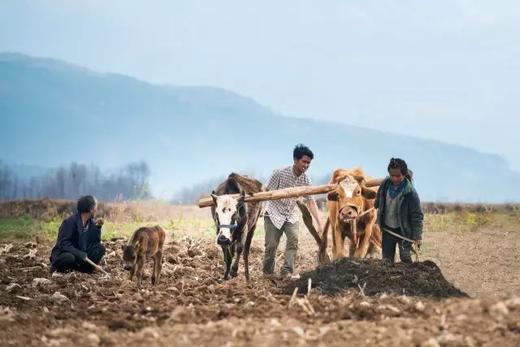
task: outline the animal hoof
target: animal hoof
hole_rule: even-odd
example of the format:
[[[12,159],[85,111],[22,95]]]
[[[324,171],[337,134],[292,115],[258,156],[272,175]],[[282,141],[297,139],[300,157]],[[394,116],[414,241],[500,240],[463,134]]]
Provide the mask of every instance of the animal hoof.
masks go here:
[[[230,275],[232,278],[237,277],[238,273],[238,271],[233,269],[231,269],[230,274]]]

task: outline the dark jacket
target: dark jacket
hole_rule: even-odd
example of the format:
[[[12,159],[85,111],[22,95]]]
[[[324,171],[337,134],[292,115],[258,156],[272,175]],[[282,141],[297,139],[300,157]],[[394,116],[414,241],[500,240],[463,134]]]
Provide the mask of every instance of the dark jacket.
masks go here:
[[[403,190],[398,203],[398,219],[402,235],[414,240],[422,240],[423,224],[423,214],[419,198],[417,193],[411,182],[407,180],[407,183]],[[378,210],[377,217],[378,224],[383,227],[384,215],[385,212],[386,198],[390,184],[392,184],[390,178],[387,177],[380,186],[378,190],[375,202],[375,206]]]
[[[87,251],[92,247],[101,244],[101,227],[96,226],[93,219],[89,219],[87,222],[87,226],[85,229],[83,226],[80,213],[78,213],[64,220],[60,226],[56,244],[52,250],[50,258],[51,262],[64,252],[68,252],[79,258],[84,260],[87,255]]]

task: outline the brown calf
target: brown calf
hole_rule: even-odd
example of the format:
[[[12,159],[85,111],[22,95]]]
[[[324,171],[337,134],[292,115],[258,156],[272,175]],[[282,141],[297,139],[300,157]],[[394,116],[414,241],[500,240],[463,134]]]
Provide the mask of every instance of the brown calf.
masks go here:
[[[137,280],[138,287],[141,285],[143,273],[143,268],[146,258],[152,258],[154,262],[154,269],[151,281],[154,286],[158,283],[162,265],[162,251],[165,239],[165,233],[164,229],[157,225],[152,227],[142,227],[136,230],[132,236],[128,244],[123,246],[123,263],[124,269],[130,271],[130,280],[132,280],[135,273]]]

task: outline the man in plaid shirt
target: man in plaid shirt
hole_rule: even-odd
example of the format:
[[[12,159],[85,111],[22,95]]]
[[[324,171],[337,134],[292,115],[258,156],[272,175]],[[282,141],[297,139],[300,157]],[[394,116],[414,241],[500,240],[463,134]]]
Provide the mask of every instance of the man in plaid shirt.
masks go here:
[[[287,239],[285,253],[285,259],[282,271],[282,276],[287,277],[291,276],[294,270],[294,265],[298,247],[298,236],[300,212],[296,204],[296,198],[286,199],[267,201],[264,220],[265,230],[265,249],[263,267],[264,274],[268,275],[273,274],[275,266],[275,261],[276,253],[281,236],[284,232]],[[306,186],[311,185],[311,181],[305,173],[314,157],[312,151],[306,146],[299,144],[294,148],[293,155],[294,162],[292,166],[285,167],[274,171],[265,186],[267,191],[300,186]],[[308,206],[313,218],[317,221],[320,235],[323,229],[316,202],[312,196],[308,196],[307,199]]]

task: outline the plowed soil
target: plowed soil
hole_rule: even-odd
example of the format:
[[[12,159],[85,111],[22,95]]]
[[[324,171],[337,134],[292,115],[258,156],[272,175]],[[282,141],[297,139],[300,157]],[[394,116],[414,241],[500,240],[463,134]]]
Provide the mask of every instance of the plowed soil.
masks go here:
[[[252,249],[252,280],[247,284],[242,273],[235,279],[223,282],[222,253],[210,237],[182,237],[167,243],[161,282],[153,288],[150,283],[150,263],[146,267],[147,275],[140,290],[128,277],[121,264],[121,240],[106,242],[107,254],[101,265],[110,273],[110,277],[97,272],[91,275],[76,273],[50,276],[48,268],[48,257],[52,244],[47,241],[0,243],[0,345],[33,346],[221,346],[345,345],[420,346],[520,346],[520,299],[515,274],[510,267],[493,268],[495,281],[491,289],[473,298],[466,297],[464,288],[458,289],[445,279],[442,264],[447,264],[451,253],[434,262],[427,260],[411,265],[399,264],[390,267],[379,260],[364,261],[347,259],[316,269],[314,244],[310,237],[302,236],[298,270],[302,273],[301,279],[293,282],[274,277],[266,278],[261,274],[262,238],[255,239]],[[461,284],[485,280],[480,272],[465,273],[461,264],[445,278],[453,279],[462,278]],[[479,271],[487,273],[486,264],[482,263]],[[444,239],[445,234],[434,247],[441,247]],[[312,278],[310,293],[308,289],[308,278]],[[293,296],[295,286],[299,288],[297,295]],[[501,282],[507,291],[501,293]],[[476,292],[468,285],[472,295]]]

